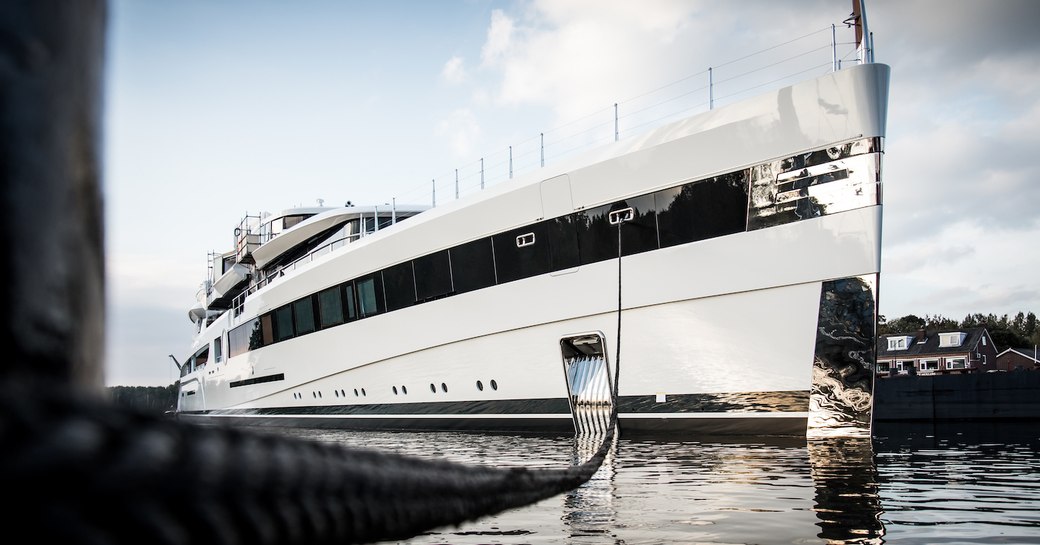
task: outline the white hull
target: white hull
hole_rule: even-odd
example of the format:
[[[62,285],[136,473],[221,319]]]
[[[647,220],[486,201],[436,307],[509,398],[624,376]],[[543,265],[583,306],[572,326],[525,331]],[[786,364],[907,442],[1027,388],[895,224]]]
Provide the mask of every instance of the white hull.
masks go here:
[[[582,162],[562,165],[425,213],[292,272],[246,299],[239,315],[228,311],[199,334],[195,349],[262,314],[301,297],[397,263],[536,222],[845,143],[871,141],[876,148],[844,160],[856,183],[832,182],[807,190],[819,202],[835,203],[816,217],[767,225],[773,201],[741,231],[625,256],[620,263],[622,318],[620,361],[616,360],[619,275],[617,258],[559,269],[398,309],[254,349],[182,376],[179,412],[188,417],[234,419],[253,423],[357,427],[510,430],[574,430],[561,339],[592,333],[601,336],[610,373],[619,362],[619,411],[622,430],[694,429],[735,433],[803,433],[830,418],[819,414],[831,402],[814,396],[831,387],[818,371],[834,332],[825,332],[837,280],[859,282],[872,315],[881,260],[880,140],[883,136],[888,67],[867,64],[685,120],[630,143],[619,143]],[[752,179],[748,191],[752,217],[763,194]],[[781,202],[777,185],[767,197]],[[874,323],[866,334],[872,351]]]

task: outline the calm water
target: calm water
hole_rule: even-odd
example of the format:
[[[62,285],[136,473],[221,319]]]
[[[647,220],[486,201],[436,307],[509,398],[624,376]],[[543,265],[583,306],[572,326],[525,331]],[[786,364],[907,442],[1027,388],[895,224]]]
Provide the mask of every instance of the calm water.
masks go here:
[[[744,439],[663,439],[619,438],[616,449],[589,483],[569,493],[456,528],[445,528],[408,540],[407,544],[627,543],[899,543],[922,544],[986,543],[1040,543],[1040,424],[927,426],[880,426],[873,441],[828,441]],[[317,430],[282,430],[296,436],[466,463],[502,466],[559,467],[571,464],[576,448],[572,438],[445,433],[394,433]]]

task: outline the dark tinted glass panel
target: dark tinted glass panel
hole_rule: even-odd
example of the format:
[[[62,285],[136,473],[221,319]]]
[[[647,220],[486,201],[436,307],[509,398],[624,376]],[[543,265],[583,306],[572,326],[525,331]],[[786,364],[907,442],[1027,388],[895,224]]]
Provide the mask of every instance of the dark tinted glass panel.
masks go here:
[[[293,337],[294,333],[293,328],[292,310],[289,304],[279,308],[274,311],[274,322],[275,342],[279,342]]]
[[[450,294],[452,290],[451,270],[448,251],[444,250],[439,252],[418,258],[413,261],[417,300],[424,301]]]
[[[593,263],[618,257],[618,226],[610,223],[611,213],[624,214],[627,209],[631,209],[631,219],[621,224],[621,232],[623,256],[658,249],[655,200],[653,193],[590,209],[579,215],[577,224],[582,264]]]
[[[385,304],[383,298],[383,289],[381,275],[379,272],[371,275],[357,279],[354,283],[357,291],[357,300],[359,317],[365,317],[384,312],[385,310]]]
[[[608,217],[612,205],[605,205],[590,209],[578,215],[577,222],[578,237],[582,264],[588,264],[614,258],[618,256],[617,243],[617,227],[609,224]]]
[[[576,224],[581,217],[577,214],[569,215],[546,221],[550,248],[550,264],[551,270],[560,270],[578,266],[580,263]]]
[[[461,293],[495,285],[496,280],[491,239],[487,238],[467,243],[450,249],[450,260],[455,293]]]
[[[254,319],[233,329],[228,332],[228,341],[229,357],[233,357],[262,346],[259,319]]]
[[[316,329],[313,300],[313,295],[294,302],[293,307],[295,322],[295,330],[297,335],[303,335],[312,332]]]
[[[747,170],[736,172],[662,191],[656,193],[661,246],[666,247],[744,231],[747,223],[748,193]]]
[[[549,272],[550,266],[548,235],[547,225],[543,222],[493,236],[496,269],[498,282],[503,283]]]
[[[622,249],[623,255],[629,255],[658,249],[658,242],[655,200],[654,193],[628,199],[612,205],[612,210],[621,210],[632,207],[634,213],[632,220],[623,222],[621,227]],[[612,225],[615,230],[618,226]]]
[[[344,302],[345,304],[346,318],[349,322],[358,318],[354,282],[348,282],[342,285]]]
[[[318,299],[320,322],[321,327],[325,328],[341,324],[345,321],[344,316],[342,296],[342,287],[336,286],[319,292]]]
[[[391,311],[410,306],[415,304],[416,300],[415,280],[411,261],[383,269],[383,278],[386,301],[387,311]]]

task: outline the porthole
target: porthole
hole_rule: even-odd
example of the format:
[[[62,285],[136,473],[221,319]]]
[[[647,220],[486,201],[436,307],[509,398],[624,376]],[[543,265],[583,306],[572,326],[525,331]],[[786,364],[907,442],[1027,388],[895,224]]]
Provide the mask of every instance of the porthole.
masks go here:
[[[490,384],[493,390],[497,390],[498,388],[497,382],[493,379],[490,382]]]
[[[339,398],[339,392],[338,390],[334,390],[335,397]]]
[[[441,386],[442,391],[445,393],[447,393],[448,389],[447,388],[446,383],[442,383]]]
[[[355,397],[358,397],[359,395],[358,388],[357,390],[355,387],[354,392]]]
[[[434,384],[432,382],[430,385],[430,389],[432,393],[436,393],[436,388]]]
[[[319,390],[318,394],[318,398],[321,398],[322,396],[322,394]]]
[[[402,386],[401,389],[403,394],[407,395],[407,390],[406,386]]]
[[[484,389],[483,383],[482,382],[478,380],[476,383],[476,386],[478,390],[483,391]]]
[[[393,386],[392,388],[394,395],[398,395],[398,390],[396,386]]]
[[[346,397],[346,393],[345,390],[341,389],[340,392],[342,397]]]
[[[312,392],[312,397],[317,398],[317,393],[313,391]]]
[[[361,391],[362,396],[367,396],[367,394],[364,388],[362,388]]]

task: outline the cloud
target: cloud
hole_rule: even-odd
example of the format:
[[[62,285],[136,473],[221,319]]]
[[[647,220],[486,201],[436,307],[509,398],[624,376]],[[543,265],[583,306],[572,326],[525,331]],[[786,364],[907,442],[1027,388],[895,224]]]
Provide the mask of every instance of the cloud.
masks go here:
[[[909,31],[888,32],[874,40],[884,44],[881,51],[892,51],[928,72],[935,72],[942,66],[969,66],[986,59],[1035,58],[1040,50],[1040,40],[1036,40],[1036,22],[1040,17],[1040,3],[1030,0],[1004,0],[997,2],[970,0],[954,0],[939,2],[932,0],[909,0],[897,2],[875,4],[877,9],[869,8],[868,21],[880,21],[889,28],[902,24],[913,28]]]
[[[456,157],[468,159],[473,156],[475,144],[481,139],[481,130],[476,117],[472,111],[464,107],[453,111],[437,125],[437,135],[448,140],[449,147]]]
[[[491,22],[487,34],[487,39],[481,51],[481,58],[484,65],[494,65],[508,50],[511,44],[514,30],[514,24],[513,20],[501,10],[492,10]]]
[[[485,65],[497,69],[501,77],[497,93],[497,100],[503,104],[540,104],[552,106],[560,118],[575,117],[617,101],[622,95],[646,88],[646,75],[656,70],[659,63],[647,63],[655,51],[661,52],[682,36],[693,11],[693,4],[668,0],[635,3],[571,0],[534,2],[516,20],[499,11],[493,13],[482,54]]]
[[[463,82],[467,79],[467,73],[465,68],[463,58],[456,56],[454,56],[446,62],[441,72],[441,79],[450,84],[459,84]]]
[[[497,104],[507,106],[532,105],[547,106],[553,110],[560,124],[645,94],[650,90],[702,72],[702,77],[688,82],[687,89],[702,88],[695,98],[707,109],[707,68],[764,46],[791,41],[791,29],[816,29],[814,46],[801,42],[798,47],[817,47],[830,41],[830,31],[823,33],[823,23],[841,19],[846,14],[824,1],[806,2],[797,10],[770,2],[749,1],[736,10],[727,4],[681,0],[650,0],[642,2],[604,2],[588,0],[537,0],[512,14],[493,14],[484,48],[485,68],[494,69],[499,77],[496,95]],[[720,75],[735,79],[746,67],[731,66]],[[626,104],[629,112],[646,104]],[[767,63],[775,61],[767,56],[755,59]],[[829,62],[830,50],[819,53]]]
[[[1040,238],[1040,218],[1023,228],[984,227],[976,217],[936,225],[931,230],[912,240],[891,240],[886,231],[882,260],[881,313],[892,318],[909,314],[941,314],[953,317],[959,317],[972,312],[997,313],[1040,310],[1040,288],[1036,282],[1038,262],[1032,249]]]

